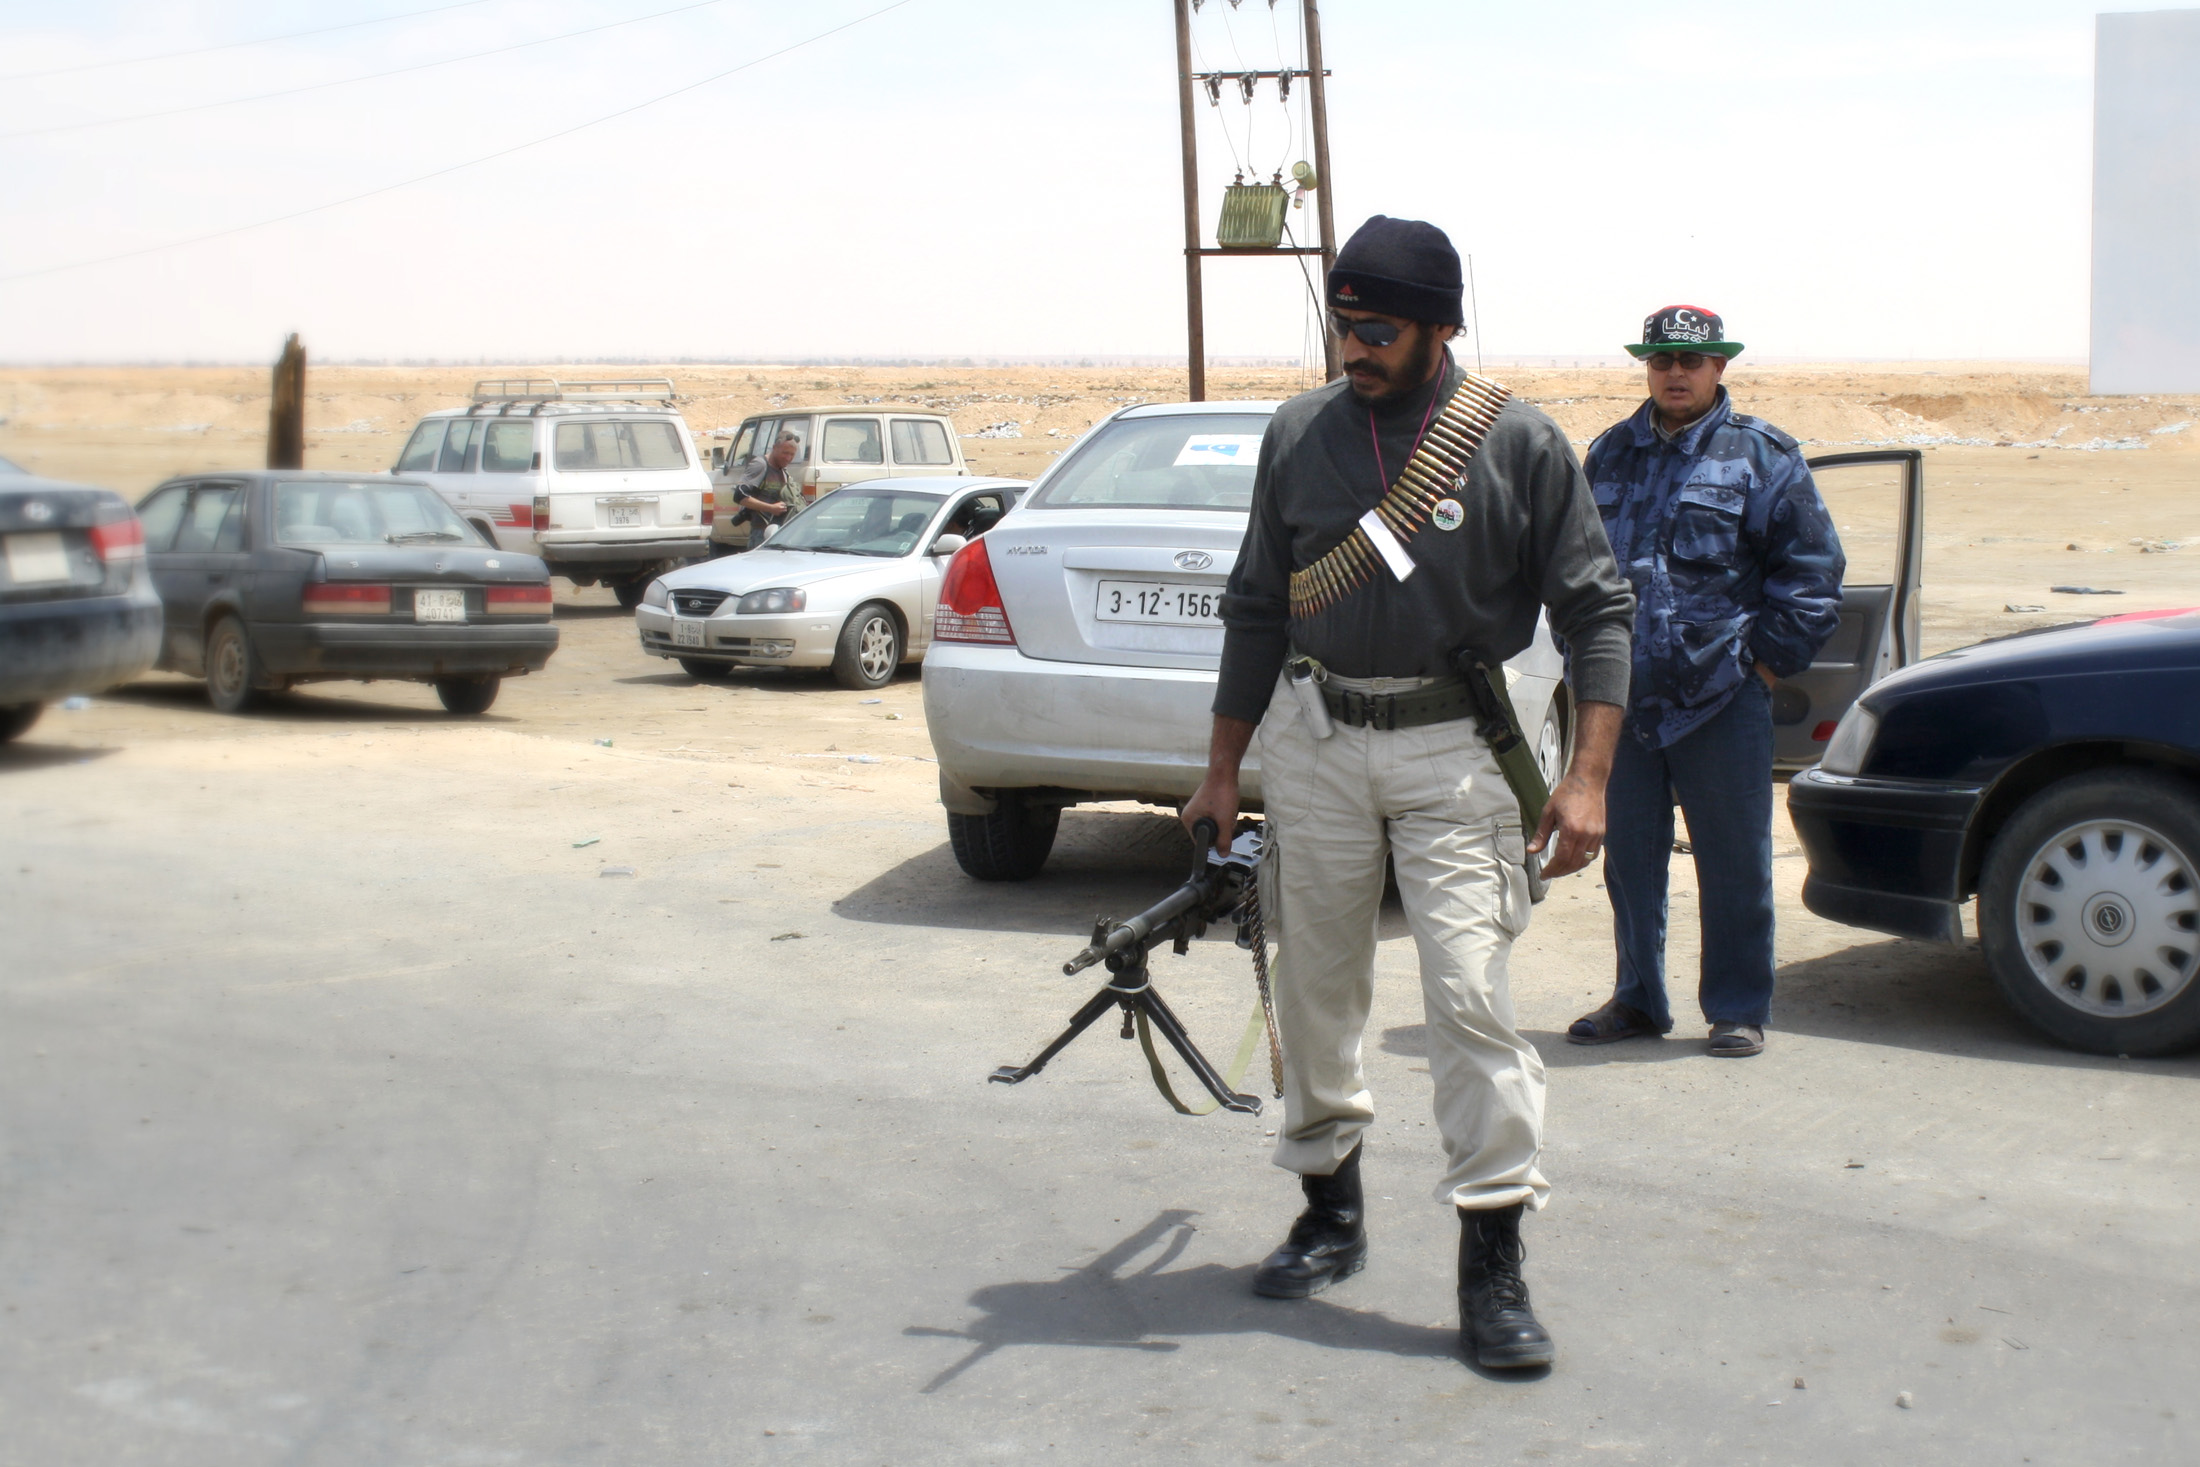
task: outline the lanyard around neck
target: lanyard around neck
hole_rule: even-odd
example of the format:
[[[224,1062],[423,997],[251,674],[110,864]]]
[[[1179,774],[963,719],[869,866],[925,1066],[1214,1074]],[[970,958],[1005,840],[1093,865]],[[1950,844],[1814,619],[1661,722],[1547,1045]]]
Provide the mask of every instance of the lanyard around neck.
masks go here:
[[[1381,490],[1387,494],[1391,485],[1383,459],[1373,406],[1369,405],[1369,423]],[[1442,396],[1442,378],[1444,371],[1440,368],[1437,375],[1436,384],[1422,423],[1416,433],[1408,457],[1417,452],[1432,420],[1436,401]]]

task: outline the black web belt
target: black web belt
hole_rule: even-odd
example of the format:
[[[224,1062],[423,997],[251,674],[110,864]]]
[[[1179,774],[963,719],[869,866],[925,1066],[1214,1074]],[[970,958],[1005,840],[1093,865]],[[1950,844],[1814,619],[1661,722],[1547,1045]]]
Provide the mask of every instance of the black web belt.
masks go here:
[[[1463,680],[1452,678],[1419,689],[1391,694],[1365,693],[1324,683],[1320,690],[1331,717],[1343,725],[1389,731],[1463,719],[1475,714],[1475,704]]]

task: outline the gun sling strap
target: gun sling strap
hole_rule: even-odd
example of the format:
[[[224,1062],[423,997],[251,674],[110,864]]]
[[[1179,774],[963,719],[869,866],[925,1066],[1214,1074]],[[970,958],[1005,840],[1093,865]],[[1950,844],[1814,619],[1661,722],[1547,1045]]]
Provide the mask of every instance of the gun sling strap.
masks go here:
[[[1292,573],[1289,585],[1290,615],[1303,620],[1327,610],[1368,584],[1378,566],[1387,565],[1402,581],[1414,568],[1405,546],[1424,528],[1442,500],[1466,492],[1469,466],[1510,395],[1506,387],[1466,372],[1449,400],[1433,420],[1395,482],[1345,539],[1309,565]]]

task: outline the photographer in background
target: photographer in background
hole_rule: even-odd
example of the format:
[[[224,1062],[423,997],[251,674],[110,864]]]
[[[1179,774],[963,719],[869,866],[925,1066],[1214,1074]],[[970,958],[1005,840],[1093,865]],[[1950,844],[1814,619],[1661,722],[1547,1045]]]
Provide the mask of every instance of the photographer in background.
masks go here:
[[[743,521],[752,528],[746,549],[754,549],[764,541],[764,527],[784,523],[785,519],[800,508],[800,490],[786,471],[799,453],[800,443],[795,434],[783,431],[767,453],[750,467],[736,483],[733,493]]]

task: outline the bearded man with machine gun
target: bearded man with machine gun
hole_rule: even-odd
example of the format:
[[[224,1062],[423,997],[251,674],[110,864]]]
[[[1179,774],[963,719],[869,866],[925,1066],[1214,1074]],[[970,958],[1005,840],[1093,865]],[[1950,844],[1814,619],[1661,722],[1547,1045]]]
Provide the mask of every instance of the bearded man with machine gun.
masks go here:
[[[1344,245],[1325,287],[1347,377],[1284,403],[1263,438],[1247,535],[1222,605],[1225,634],[1207,776],[1183,813],[1188,827],[1236,830],[1239,765],[1258,731],[1265,813],[1261,904],[1280,937],[1273,984],[1286,1110],[1273,1160],[1300,1175],[1307,1206],[1252,1285],[1267,1297],[1305,1298],[1365,1266],[1360,1138],[1374,1116],[1359,1057],[1371,1001],[1377,918],[1388,856],[1420,957],[1436,1115],[1446,1161],[1434,1195],[1460,1213],[1459,1292],[1466,1349],[1485,1367],[1546,1365],[1554,1347],[1529,1307],[1519,1230],[1523,1209],[1542,1207],[1543,1063],[1514,1025],[1506,961],[1530,914],[1529,860],[1556,879],[1595,858],[1604,835],[1604,788],[1628,688],[1633,597],[1612,556],[1589,486],[1563,433],[1549,418],[1454,364],[1446,344],[1463,322],[1460,258],[1435,226],[1375,216]],[[1506,699],[1502,661],[1529,646],[1542,607],[1568,650],[1578,715],[1571,766],[1546,801]]]

